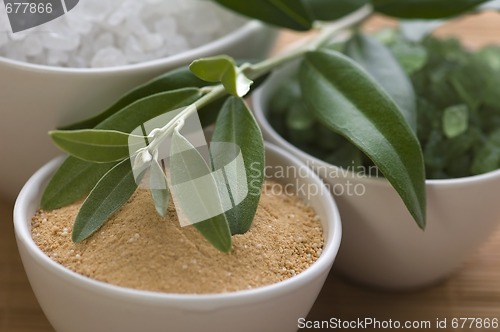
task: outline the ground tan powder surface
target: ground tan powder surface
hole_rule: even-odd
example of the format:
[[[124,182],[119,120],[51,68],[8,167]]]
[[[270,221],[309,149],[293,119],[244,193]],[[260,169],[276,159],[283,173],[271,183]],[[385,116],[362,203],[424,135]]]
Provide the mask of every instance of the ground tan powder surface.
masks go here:
[[[127,204],[94,235],[80,244],[74,244],[71,240],[72,223],[78,211],[79,203],[53,212],[39,211],[32,220],[32,232],[35,242],[50,258],[83,275],[112,284],[139,289],[175,293],[219,293],[253,288],[278,282],[301,272],[318,259],[323,247],[322,228],[314,211],[294,197],[280,194],[276,183],[267,182],[265,186],[253,226],[246,234],[233,236],[233,251],[229,254],[221,253],[212,247],[192,226],[180,228],[174,209],[170,208],[167,219],[157,216],[149,191],[138,190]]]

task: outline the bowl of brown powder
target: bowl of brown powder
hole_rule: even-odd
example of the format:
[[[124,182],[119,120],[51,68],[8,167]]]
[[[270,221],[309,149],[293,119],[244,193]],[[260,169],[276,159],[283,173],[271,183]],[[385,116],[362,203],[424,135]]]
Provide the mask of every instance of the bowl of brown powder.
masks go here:
[[[170,209],[168,218],[158,218],[154,206],[147,194],[139,189],[125,206],[97,233],[86,241],[76,244],[71,241],[72,224],[80,203],[54,211],[43,211],[38,208],[44,187],[61,160],[57,159],[44,166],[28,181],[17,200],[14,215],[17,242],[26,272],[36,296],[47,317],[57,331],[166,331],[296,331],[299,318],[305,318],[313,304],[332,266],[340,244],[341,230],[340,218],[335,203],[322,182],[307,166],[279,148],[270,145],[266,147],[266,179],[253,226],[246,234],[233,236],[233,251],[229,254],[221,253],[207,243],[193,227],[181,228],[178,224],[174,208]]]

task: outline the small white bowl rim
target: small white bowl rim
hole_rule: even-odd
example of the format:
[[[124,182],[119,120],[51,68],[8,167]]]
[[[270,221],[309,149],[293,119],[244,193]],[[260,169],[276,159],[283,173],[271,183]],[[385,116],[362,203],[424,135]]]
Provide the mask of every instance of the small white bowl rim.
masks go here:
[[[25,70],[36,72],[40,72],[58,74],[56,73],[66,74],[70,73],[74,74],[83,75],[103,74],[141,71],[146,68],[152,68],[166,66],[177,67],[188,59],[194,59],[206,56],[213,50],[221,49],[227,45],[230,45],[259,30],[263,29],[267,26],[260,21],[251,19],[239,28],[223,36],[208,43],[171,56],[161,58],[137,63],[119,66],[96,68],[86,68],[64,67],[53,66],[37,64],[11,59],[0,56],[0,65],[2,64]]]
[[[194,310],[207,311],[204,305],[213,310],[231,305],[237,305],[257,301],[268,296],[270,291],[276,296],[282,296],[309,283],[321,274],[329,269],[336,256],[340,246],[342,232],[339,212],[335,202],[318,176],[307,167],[297,158],[283,149],[271,144],[267,143],[265,148],[296,165],[303,166],[308,178],[322,189],[318,196],[326,204],[325,208],[330,220],[326,223],[330,226],[324,237],[327,241],[319,258],[308,269],[297,275],[286,280],[273,284],[252,289],[225,293],[201,294],[187,294],[167,293],[139,290],[110,284],[83,276],[57,263],[44,254],[32,239],[30,229],[26,220],[32,217],[26,214],[30,203],[36,197],[43,184],[62,161],[63,157],[56,158],[42,167],[30,178],[21,191],[15,204],[14,211],[15,236],[29,249],[29,254],[34,256],[36,263],[53,273],[62,275],[66,278],[73,278],[74,285],[79,284],[84,288],[91,289],[97,292],[106,292],[108,295],[123,299],[132,298],[136,301],[170,304],[175,303]]]
[[[380,186],[391,186],[387,179],[380,177],[362,177],[358,176],[353,172],[349,170],[338,171],[342,168],[326,162],[301,150],[282,137],[270,124],[265,115],[263,95],[264,91],[270,86],[274,86],[273,78],[275,78],[276,73],[273,73],[264,84],[257,89],[252,95],[252,103],[255,116],[263,132],[267,134],[280,145],[284,146],[286,150],[293,151],[293,154],[298,155],[303,160],[308,160],[312,161],[313,167],[317,165],[323,168],[328,169],[335,170],[337,174],[345,174],[350,178],[356,178],[358,181]],[[476,184],[496,178],[500,177],[500,169],[481,174],[459,178],[443,179],[426,179],[426,187],[449,187]]]

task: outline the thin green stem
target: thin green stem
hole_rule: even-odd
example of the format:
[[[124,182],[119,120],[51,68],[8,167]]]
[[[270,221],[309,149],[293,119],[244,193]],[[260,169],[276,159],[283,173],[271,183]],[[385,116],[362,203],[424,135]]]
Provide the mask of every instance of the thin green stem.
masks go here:
[[[317,50],[332,39],[337,33],[350,27],[359,24],[365,20],[373,13],[373,9],[371,5],[366,5],[353,13],[331,24],[317,24],[318,34],[309,41],[297,47],[282,54],[255,64],[244,63],[239,69],[248,77],[253,80],[267,74],[278,67],[301,57],[307,52]],[[155,133],[153,139],[148,148],[151,152],[158,148],[158,147],[164,139],[171,135],[175,127],[196,111],[227,95],[227,92],[222,84],[204,87],[200,89],[203,96],[195,102],[187,107],[177,115],[167,124]]]
[[[309,41],[299,46],[280,55],[250,66],[244,70],[245,74],[251,79],[254,80],[268,73],[277,67],[299,58],[309,51],[313,51],[318,49],[328,42],[339,32],[364,21],[373,14],[373,9],[371,5],[365,5],[365,6],[353,13],[331,24],[321,24],[317,26],[318,34]]]
[[[171,120],[163,127],[157,130],[156,134],[154,135],[153,140],[149,145],[150,152],[158,148],[162,141],[166,138],[171,135],[174,129],[178,123],[187,119],[191,115],[198,110],[208,105],[214,101],[222,97],[227,93],[223,85],[215,85],[217,86],[206,87],[201,90],[206,93],[202,97],[192,104],[188,106],[177,115]]]
[[[223,85],[221,83],[220,85],[212,86],[210,90],[202,97],[195,102],[194,101],[194,106],[198,109],[200,109],[210,104],[214,101],[220,99],[218,98],[224,97],[227,93]]]

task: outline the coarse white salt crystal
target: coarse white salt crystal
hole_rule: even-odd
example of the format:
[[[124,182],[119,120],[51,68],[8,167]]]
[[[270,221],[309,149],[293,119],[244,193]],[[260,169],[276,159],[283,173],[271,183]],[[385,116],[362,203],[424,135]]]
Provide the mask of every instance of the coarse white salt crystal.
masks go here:
[[[106,22],[111,26],[116,26],[123,23],[124,20],[128,17],[134,17],[134,14],[139,12],[142,10],[143,4],[139,1],[123,1],[119,6],[116,11],[109,16]]]
[[[20,41],[24,40],[27,36],[27,32],[23,31],[16,33],[9,33],[9,38],[14,41]],[[5,30],[8,31],[10,30]]]
[[[184,51],[188,50],[190,47],[186,38],[184,38],[181,36],[176,36],[165,40],[165,44],[164,48],[165,52],[165,55],[171,55],[175,54],[179,52],[179,50]]]
[[[116,6],[116,1],[110,1],[102,0],[104,1],[93,0],[89,1],[88,0],[84,1],[80,1],[78,5],[72,11],[72,12],[76,11],[84,18],[89,21],[100,22],[104,21],[105,18],[113,11],[113,7]],[[70,12],[67,16],[73,13]]]
[[[124,53],[127,58],[128,59],[134,62],[140,62],[144,55],[144,51],[141,44],[137,38],[133,36],[127,36],[124,48]]]
[[[168,18],[161,19],[155,22],[154,25],[154,30],[165,38],[174,37],[177,33],[177,25],[176,21],[172,18],[170,17],[166,17]]]
[[[99,50],[109,46],[115,46],[115,42],[113,34],[109,32],[105,32],[101,34],[96,37],[93,47],[94,52],[98,52]]]
[[[146,34],[142,40],[142,43],[146,51],[153,51],[159,49],[163,44],[163,37],[159,34]]]
[[[68,54],[62,51],[56,50],[50,50],[48,51],[47,60],[47,64],[54,66],[59,66],[62,64],[67,62],[69,58]]]
[[[95,68],[102,67],[107,67],[118,66],[127,64],[127,60],[123,52],[118,49],[114,47],[107,47],[98,51],[92,59],[91,66]]]
[[[41,33],[40,37],[45,48],[51,50],[64,51],[68,51],[75,50],[80,44],[80,35],[76,33],[66,33],[49,32],[45,33]]]
[[[93,25],[91,21],[87,20],[83,17],[80,15],[67,15],[65,18],[67,27],[71,27],[72,30],[80,34],[85,35],[90,33],[93,27]]]
[[[82,68],[87,67],[107,67],[137,63],[180,53],[207,43],[241,27],[248,20],[223,8],[211,1],[189,0],[87,0],[79,2],[76,7],[66,14],[52,21],[34,28],[16,33],[11,33],[7,15],[0,11],[0,25],[7,33],[0,32],[0,56],[33,63],[57,66]]]
[[[29,36],[23,41],[22,42],[22,49],[27,56],[35,56],[41,54],[43,51],[43,44],[41,39],[33,36]]]

